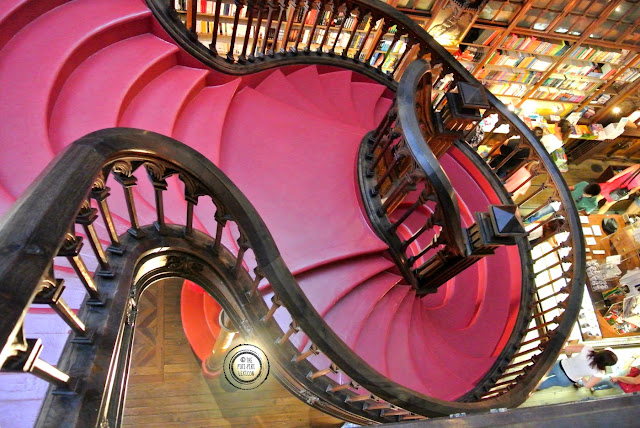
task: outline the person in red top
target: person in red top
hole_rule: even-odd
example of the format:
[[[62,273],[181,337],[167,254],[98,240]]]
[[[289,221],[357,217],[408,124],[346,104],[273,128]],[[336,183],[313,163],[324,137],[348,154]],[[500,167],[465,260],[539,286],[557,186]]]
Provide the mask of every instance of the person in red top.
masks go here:
[[[627,375],[623,376],[613,376],[608,380],[601,381],[592,388],[593,391],[617,387],[626,393],[640,392],[640,369],[637,367],[632,367]]]

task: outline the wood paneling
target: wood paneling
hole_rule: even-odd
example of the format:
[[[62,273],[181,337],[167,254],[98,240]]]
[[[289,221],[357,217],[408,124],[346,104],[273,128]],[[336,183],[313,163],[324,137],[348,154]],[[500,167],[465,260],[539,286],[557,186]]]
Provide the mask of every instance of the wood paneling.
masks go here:
[[[182,329],[180,317],[180,296],[181,282],[169,281],[149,288],[143,295],[138,308],[137,327],[123,422],[123,427],[226,427],[235,426],[270,427],[274,426],[289,427],[339,427],[343,422],[308,406],[290,394],[271,376],[257,390],[245,391],[237,390],[219,378],[208,380],[203,377],[199,362],[191,350]]]

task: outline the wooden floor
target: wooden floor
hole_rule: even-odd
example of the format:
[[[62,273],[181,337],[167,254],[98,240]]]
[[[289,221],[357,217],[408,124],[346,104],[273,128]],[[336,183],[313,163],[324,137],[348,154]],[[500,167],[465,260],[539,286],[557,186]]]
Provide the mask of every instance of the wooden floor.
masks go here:
[[[191,350],[182,329],[180,317],[180,282],[168,282],[151,288],[144,293],[139,306],[130,380],[126,398],[123,427],[226,427],[232,426],[271,427],[275,426],[298,427],[340,427],[342,422],[310,407],[288,393],[272,376],[256,390],[242,391],[221,383],[219,379],[207,380],[203,377],[199,362]]]

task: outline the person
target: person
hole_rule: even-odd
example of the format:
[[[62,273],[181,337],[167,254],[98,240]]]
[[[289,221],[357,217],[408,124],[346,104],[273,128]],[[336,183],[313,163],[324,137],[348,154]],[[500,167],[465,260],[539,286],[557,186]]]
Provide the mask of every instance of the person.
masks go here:
[[[583,212],[589,214],[596,210],[598,205],[598,197],[601,192],[600,186],[596,183],[589,183],[584,181],[569,187],[573,199],[578,210]],[[558,211],[561,202],[554,201],[543,207],[530,217],[525,220],[525,224],[530,224],[548,215]]]
[[[583,181],[569,187],[572,192],[572,195],[578,211],[583,211],[588,215],[598,208],[598,197],[601,193],[601,189],[600,185],[594,182],[590,183]]]
[[[502,179],[506,178],[511,172],[523,166],[530,153],[530,148],[526,147],[518,148],[520,142],[520,138],[512,138],[500,147],[499,153],[490,160],[490,165],[493,169],[497,168],[496,173],[497,176]],[[543,131],[541,127],[534,127],[532,131],[536,139],[539,141],[543,135]],[[515,150],[518,151],[502,164],[505,159]]]
[[[541,137],[540,141],[543,145],[548,153],[552,154],[551,153],[563,146],[563,145],[568,139],[571,132],[571,125],[569,121],[565,119],[561,119],[555,126],[553,134],[548,134]]]
[[[605,367],[614,365],[618,361],[616,354],[609,350],[595,351],[591,347],[584,345],[569,345],[564,348],[564,352],[570,357],[564,360],[557,361],[548,374],[548,377],[538,386],[537,390],[543,390],[555,386],[565,387],[573,385],[584,378],[588,378],[584,383],[585,388],[590,388],[596,385],[603,378]],[[574,356],[569,356],[574,353],[578,354]]]
[[[632,367],[626,376],[613,376],[609,379],[603,380],[599,382],[591,388],[592,392],[594,391],[615,388],[621,389],[624,393],[640,392],[640,369],[637,367]]]

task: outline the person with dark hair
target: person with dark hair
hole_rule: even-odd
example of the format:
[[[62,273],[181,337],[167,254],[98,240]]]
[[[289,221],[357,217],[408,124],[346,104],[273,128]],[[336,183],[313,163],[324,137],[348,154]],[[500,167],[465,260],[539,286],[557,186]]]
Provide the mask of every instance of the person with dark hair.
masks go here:
[[[598,197],[602,191],[599,184],[594,182],[590,183],[583,181],[569,187],[572,192],[572,197],[579,211],[584,211],[589,214],[596,210],[598,205]]]
[[[565,119],[561,119],[555,126],[553,134],[543,135],[540,140],[544,146],[548,153],[551,153],[563,146],[563,145],[568,139],[571,132],[571,125],[569,121]]]
[[[589,214],[596,210],[598,205],[598,197],[600,194],[600,186],[596,183],[589,183],[584,181],[569,187],[574,201],[578,210]],[[557,202],[552,202],[542,208],[532,216],[525,220],[525,224],[529,224],[539,220],[546,216],[558,211],[561,203]]]
[[[491,159],[490,165],[493,169],[499,167],[496,171],[497,176],[502,179],[506,178],[509,174],[511,172],[521,167],[530,155],[530,148],[526,147],[518,148],[520,142],[520,138],[512,138],[500,147],[499,154]],[[543,130],[539,126],[532,129],[534,135],[539,142],[543,134]],[[514,150],[518,151],[506,161],[505,160]]]
[[[552,368],[548,374],[548,377],[538,386],[538,390],[543,390],[555,386],[565,387],[574,385],[584,378],[584,387],[590,388],[597,384],[605,374],[604,370],[609,366],[615,365],[618,359],[615,353],[609,350],[595,351],[591,347],[584,345],[569,345],[564,348],[564,352],[570,357],[564,360],[558,361]],[[574,353],[578,354],[574,356],[569,356]]]

